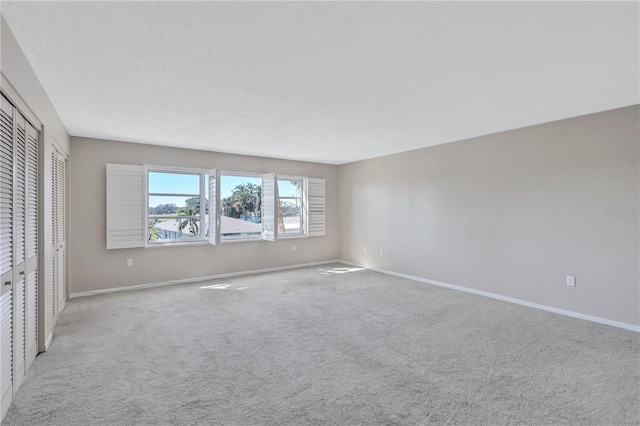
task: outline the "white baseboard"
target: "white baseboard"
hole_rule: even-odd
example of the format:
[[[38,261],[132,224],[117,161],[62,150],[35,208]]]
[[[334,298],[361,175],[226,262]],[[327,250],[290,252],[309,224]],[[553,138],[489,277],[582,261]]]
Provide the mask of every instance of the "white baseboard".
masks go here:
[[[360,267],[381,273],[437,286],[491,298],[498,300],[517,304],[537,309],[593,322],[603,324],[636,332],[640,332],[640,326],[611,320],[604,318],[589,315],[548,306],[497,294],[437,281],[387,270],[377,268],[369,267],[351,262],[340,260],[340,263],[356,267]]]
[[[170,285],[208,281],[216,279],[221,279],[233,277],[288,270],[334,263],[341,263],[341,260],[331,260],[292,265],[269,268],[236,272],[184,279],[168,281],[121,287],[81,292],[70,293],[70,299],[117,292],[166,286]]]
[[[53,337],[53,332],[51,332],[47,338],[44,347],[46,353],[48,351],[52,341]]]

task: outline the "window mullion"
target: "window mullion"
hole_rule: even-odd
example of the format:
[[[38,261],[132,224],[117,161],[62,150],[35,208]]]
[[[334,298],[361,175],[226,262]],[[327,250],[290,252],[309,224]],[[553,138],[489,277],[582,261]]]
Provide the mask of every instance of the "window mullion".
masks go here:
[[[206,207],[205,187],[206,189],[205,180],[205,174],[201,172],[200,177],[200,203],[199,214],[200,230],[199,228],[200,234],[200,238],[204,238],[206,235]]]

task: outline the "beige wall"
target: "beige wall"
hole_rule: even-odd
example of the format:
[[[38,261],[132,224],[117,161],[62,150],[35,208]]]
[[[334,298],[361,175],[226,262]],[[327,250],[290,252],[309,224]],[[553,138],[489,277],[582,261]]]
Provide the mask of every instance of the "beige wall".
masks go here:
[[[70,212],[69,216],[70,262],[69,280],[71,293],[199,277],[338,259],[337,186],[337,166],[198,151],[74,137],[71,142],[72,159],[70,181]],[[106,250],[106,192],[105,163],[164,165],[199,168],[216,168],[229,171],[242,171],[263,173],[274,172],[281,174],[326,178],[326,236],[302,239],[283,240],[273,243],[263,241],[228,243],[216,247],[208,245],[138,249]],[[126,267],[126,258],[133,258],[134,267]],[[291,251],[294,243],[297,251]]]
[[[44,350],[45,343],[49,341],[55,322],[52,310],[53,303],[52,298],[53,291],[52,286],[51,267],[53,254],[51,236],[51,182],[50,178],[51,170],[50,158],[53,144],[57,145],[60,149],[68,154],[70,147],[70,138],[63,123],[6,22],[3,16],[0,20],[0,38],[1,42],[0,67],[3,74],[20,97],[42,124],[41,134],[43,143],[40,149],[40,194],[42,218],[40,229],[40,270],[45,272],[40,274],[41,284],[41,290],[39,304],[41,308],[39,327],[39,344],[40,350]]]
[[[547,306],[635,325],[640,324],[639,243],[639,106],[615,110],[339,166],[340,197],[341,259],[364,265],[497,294]],[[633,216],[611,217],[605,214],[607,210],[632,211]],[[566,275],[576,275],[577,287],[566,286]]]

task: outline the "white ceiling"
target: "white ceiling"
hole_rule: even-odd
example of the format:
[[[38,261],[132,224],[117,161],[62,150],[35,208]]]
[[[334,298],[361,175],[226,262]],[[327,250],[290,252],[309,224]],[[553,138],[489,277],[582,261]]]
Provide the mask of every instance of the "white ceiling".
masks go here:
[[[339,164],[639,103],[639,2],[369,2],[27,2],[2,0],[2,12],[71,135],[335,164]]]

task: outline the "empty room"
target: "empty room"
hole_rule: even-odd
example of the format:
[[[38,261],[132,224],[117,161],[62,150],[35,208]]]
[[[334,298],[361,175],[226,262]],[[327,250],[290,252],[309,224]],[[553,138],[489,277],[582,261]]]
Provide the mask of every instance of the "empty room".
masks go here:
[[[640,425],[640,2],[447,2],[1,1],[0,219],[0,421],[8,425]]]

